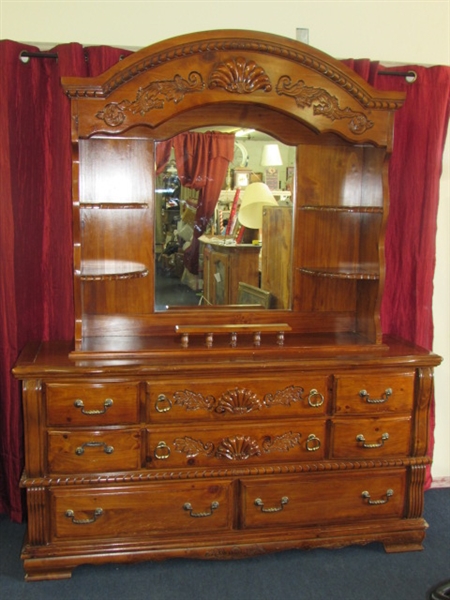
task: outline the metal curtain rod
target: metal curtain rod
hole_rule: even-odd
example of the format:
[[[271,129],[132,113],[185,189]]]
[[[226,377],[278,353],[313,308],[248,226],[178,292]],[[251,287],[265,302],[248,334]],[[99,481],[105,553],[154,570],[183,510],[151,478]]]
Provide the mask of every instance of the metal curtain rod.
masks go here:
[[[28,62],[30,58],[43,58],[58,59],[58,55],[57,53],[45,52],[36,52],[26,51],[24,50],[20,52],[19,59],[24,63]]]
[[[410,71],[378,71],[378,75],[395,76],[404,77],[408,83],[412,83],[416,81],[418,76],[416,72],[412,70],[408,70]]]

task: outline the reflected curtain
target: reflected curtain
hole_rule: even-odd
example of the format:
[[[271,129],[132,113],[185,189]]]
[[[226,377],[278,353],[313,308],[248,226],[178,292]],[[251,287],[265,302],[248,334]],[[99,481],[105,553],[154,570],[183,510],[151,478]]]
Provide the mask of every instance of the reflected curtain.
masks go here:
[[[430,350],[433,346],[433,321],[432,308],[436,245],[437,216],[439,197],[439,183],[442,170],[442,158],[446,137],[450,112],[450,68],[445,66],[425,67],[414,65],[404,65],[400,68],[386,68],[373,61],[363,60],[343,61],[375,87],[382,90],[393,90],[406,92],[406,100],[402,108],[396,112],[393,150],[389,166],[390,209],[385,241],[386,273],[384,293],[381,309],[382,332],[395,335]],[[431,410],[428,453],[432,457],[434,445],[434,401]],[[415,71],[418,80],[410,84],[404,77],[391,74],[398,72]],[[426,488],[431,485],[431,469],[427,468]]]
[[[190,246],[184,251],[184,266],[193,274],[198,274],[199,260],[199,243],[198,238],[204,233],[213,213],[224,183],[229,164],[232,160],[234,155],[234,134],[211,132],[189,132],[177,135],[173,140],[178,176],[183,187],[199,190],[199,194],[195,219],[193,236]]]

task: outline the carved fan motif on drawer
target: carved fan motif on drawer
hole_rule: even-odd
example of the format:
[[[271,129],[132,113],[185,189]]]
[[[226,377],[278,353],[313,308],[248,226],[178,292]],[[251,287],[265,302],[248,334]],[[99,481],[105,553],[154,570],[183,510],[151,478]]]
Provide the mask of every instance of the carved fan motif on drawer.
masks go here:
[[[189,390],[178,391],[173,396],[174,404],[183,407],[189,411],[203,409],[209,411],[214,411],[219,414],[231,413],[232,414],[241,414],[277,405],[289,406],[293,403],[303,400],[304,388],[292,385],[274,393],[268,393],[261,397],[247,388],[241,388],[237,387],[233,389],[225,391],[220,397],[216,398],[211,395],[206,396]]]

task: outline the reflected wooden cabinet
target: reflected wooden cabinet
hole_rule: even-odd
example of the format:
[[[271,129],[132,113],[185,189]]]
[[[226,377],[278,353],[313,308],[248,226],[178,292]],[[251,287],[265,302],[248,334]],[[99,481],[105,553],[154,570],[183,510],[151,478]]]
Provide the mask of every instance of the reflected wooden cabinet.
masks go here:
[[[428,417],[433,390],[433,370],[441,358],[411,344],[382,335],[379,314],[384,282],[384,234],[388,217],[388,161],[392,146],[393,118],[404,99],[402,94],[375,90],[338,61],[300,42],[268,34],[242,31],[221,31],[187,35],[155,44],[128,57],[97,78],[69,78],[62,81],[72,107],[74,291],[75,299],[74,342],[32,343],[25,348],[13,371],[22,382],[25,432],[25,468],[21,482],[28,499],[28,531],[22,554],[28,580],[68,578],[77,565],[184,557],[210,559],[242,558],[272,551],[382,542],[387,551],[421,550],[426,527],[423,517],[423,486],[427,467]],[[266,210],[260,266],[258,247],[209,247],[205,254],[205,295],[213,306],[159,308],[155,302],[155,231],[156,145],[195,129],[220,125],[257,128],[296,149],[292,207]],[[276,296],[275,310],[236,304],[236,272],[240,280]]]
[[[226,245],[221,242],[208,241],[205,236],[203,254],[203,289],[204,301],[210,305],[239,305],[239,283],[243,282],[256,287],[259,287],[259,259],[260,247],[249,244]]]

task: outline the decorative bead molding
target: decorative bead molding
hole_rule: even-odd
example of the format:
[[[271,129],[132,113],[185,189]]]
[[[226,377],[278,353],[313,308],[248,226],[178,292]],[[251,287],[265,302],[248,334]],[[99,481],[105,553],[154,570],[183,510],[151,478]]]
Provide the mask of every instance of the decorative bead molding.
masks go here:
[[[366,461],[332,461],[310,462],[264,466],[255,466],[197,470],[187,469],[176,471],[140,471],[116,474],[76,476],[46,476],[33,478],[23,475],[20,484],[22,488],[82,485],[130,484],[146,482],[154,482],[170,480],[183,480],[225,477],[239,477],[261,475],[286,475],[298,473],[314,473],[347,471],[384,468],[397,468],[413,466],[418,467],[431,464],[432,460],[428,457],[418,457],[420,458],[385,459]]]

